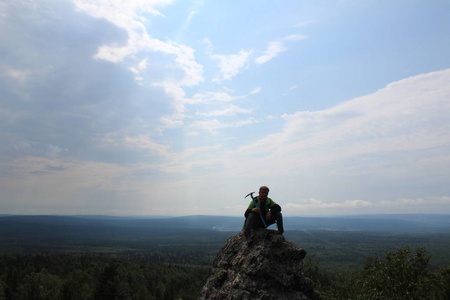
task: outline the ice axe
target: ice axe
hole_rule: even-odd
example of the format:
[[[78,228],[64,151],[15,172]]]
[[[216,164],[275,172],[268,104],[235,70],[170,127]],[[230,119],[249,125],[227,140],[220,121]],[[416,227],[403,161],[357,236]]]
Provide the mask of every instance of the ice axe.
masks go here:
[[[252,192],[248,194],[244,197],[247,198],[248,196],[252,196],[251,197],[256,208],[258,208],[258,205],[254,197],[253,198],[253,194],[256,192]],[[264,218],[261,213],[261,210],[259,210],[259,214],[263,223],[265,228],[267,228],[267,226],[265,222]]]

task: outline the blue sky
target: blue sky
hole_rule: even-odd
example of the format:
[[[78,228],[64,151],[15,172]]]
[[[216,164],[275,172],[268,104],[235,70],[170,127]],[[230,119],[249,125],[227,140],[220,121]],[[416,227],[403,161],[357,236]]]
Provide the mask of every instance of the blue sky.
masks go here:
[[[446,1],[301,1],[175,1],[5,0],[0,6],[0,213],[19,214],[193,215],[197,214],[242,216],[249,200],[243,197],[263,184],[272,188],[269,196],[282,206],[284,214],[292,216],[388,213],[450,213],[450,17],[450,3]]]

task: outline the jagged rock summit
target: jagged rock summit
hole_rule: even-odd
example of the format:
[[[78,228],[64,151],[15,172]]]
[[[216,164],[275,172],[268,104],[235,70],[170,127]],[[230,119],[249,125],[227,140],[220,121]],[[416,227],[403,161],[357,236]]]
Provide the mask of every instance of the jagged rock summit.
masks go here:
[[[245,300],[243,299],[280,300],[317,300],[321,299],[320,294],[314,290],[314,283],[302,275],[303,259],[307,252],[294,243],[286,241],[284,237],[275,230],[259,229],[254,231],[248,243],[242,233],[230,238],[219,252],[213,263],[211,274],[201,292],[200,300],[226,299]]]

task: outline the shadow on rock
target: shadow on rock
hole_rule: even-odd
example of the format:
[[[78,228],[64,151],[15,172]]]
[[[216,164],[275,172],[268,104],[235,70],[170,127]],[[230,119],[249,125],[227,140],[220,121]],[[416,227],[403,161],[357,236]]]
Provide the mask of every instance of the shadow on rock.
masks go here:
[[[321,298],[320,294],[314,290],[314,283],[302,275],[303,259],[307,252],[294,243],[286,241],[284,237],[276,231],[263,229],[254,230],[248,242],[242,233],[230,238],[219,252],[213,263],[212,272],[201,292],[200,300],[223,299],[260,299],[265,300],[284,299],[297,300],[304,299],[317,300]]]

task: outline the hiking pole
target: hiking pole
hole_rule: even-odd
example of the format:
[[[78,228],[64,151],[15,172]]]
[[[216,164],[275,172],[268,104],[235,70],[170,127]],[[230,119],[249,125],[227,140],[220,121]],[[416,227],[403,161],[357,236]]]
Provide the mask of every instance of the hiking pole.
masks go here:
[[[258,208],[257,202],[256,201],[254,197],[253,198],[253,194],[256,192],[252,192],[248,194],[244,197],[247,198],[248,196],[252,196],[251,197],[256,208]],[[265,228],[267,228],[267,226],[265,222],[263,215],[262,217],[261,208],[259,211],[259,214],[263,223]]]

